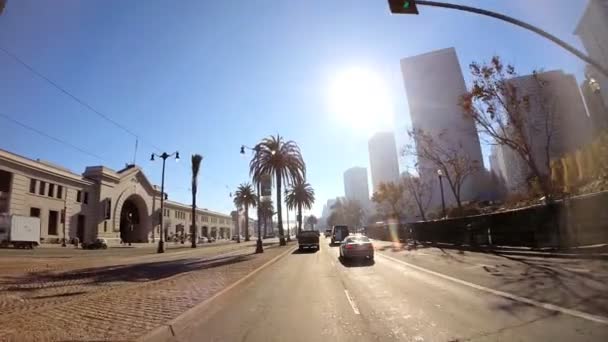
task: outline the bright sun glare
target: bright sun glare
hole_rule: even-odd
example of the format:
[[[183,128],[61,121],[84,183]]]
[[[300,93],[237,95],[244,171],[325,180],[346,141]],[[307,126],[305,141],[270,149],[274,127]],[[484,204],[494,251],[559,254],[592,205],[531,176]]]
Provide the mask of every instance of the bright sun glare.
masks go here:
[[[330,83],[329,94],[329,101],[330,111],[340,123],[347,126],[356,131],[371,134],[376,131],[389,129],[392,125],[393,115],[393,108],[391,98],[387,87],[383,79],[377,74],[370,70],[362,68],[355,67],[353,68],[345,69],[335,75]]]

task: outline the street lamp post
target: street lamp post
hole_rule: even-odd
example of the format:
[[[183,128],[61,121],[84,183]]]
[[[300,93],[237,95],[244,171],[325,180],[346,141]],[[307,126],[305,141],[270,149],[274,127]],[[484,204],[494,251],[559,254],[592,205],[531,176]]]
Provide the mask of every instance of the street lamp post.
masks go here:
[[[438,168],[437,173],[439,180],[441,196],[442,203],[443,217],[444,219],[446,216],[446,210],[444,196],[443,184],[442,181],[443,173],[441,169],[439,169]]]
[[[264,253],[261,232],[260,206],[261,200],[261,190],[260,192],[261,186],[260,181],[258,181],[257,184],[257,234],[256,249],[255,253]],[[248,147],[243,144],[240,149],[240,154],[245,155],[245,149],[248,149],[257,153],[259,150],[257,145],[253,148]]]
[[[157,253],[164,253],[165,250],[164,245],[164,235],[166,234],[165,229],[163,225],[164,209],[164,198],[165,200],[164,191],[165,166],[166,159],[170,157],[175,155],[176,161],[179,161],[179,153],[177,151],[171,154],[164,152],[160,155],[153,153],[151,155],[151,161],[155,161],[155,156],[163,159],[163,164],[162,168],[161,189],[161,194],[160,217],[160,229],[161,231],[158,244]]]

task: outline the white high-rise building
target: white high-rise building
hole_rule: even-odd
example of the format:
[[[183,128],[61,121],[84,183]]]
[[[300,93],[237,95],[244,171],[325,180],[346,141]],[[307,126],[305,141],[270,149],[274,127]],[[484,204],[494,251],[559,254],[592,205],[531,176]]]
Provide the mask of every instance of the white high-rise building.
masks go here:
[[[566,153],[574,151],[589,143],[592,135],[591,119],[587,114],[583,100],[574,76],[559,70],[537,73],[538,82],[532,74],[526,75],[508,80],[518,89],[519,96],[530,96],[530,110],[522,121],[523,130],[531,150],[531,155],[541,173],[548,174],[547,159],[552,160],[562,157]],[[527,190],[527,180],[531,175],[530,169],[517,152],[506,146],[500,146],[497,150],[497,162],[505,180],[508,192],[522,192]],[[539,86],[539,81],[546,84]]]
[[[589,0],[586,8],[582,16],[579,21],[574,33],[579,37],[588,53],[589,57],[597,62],[605,68],[608,68],[608,0]],[[608,107],[608,78],[596,70],[592,66],[589,69],[590,76],[600,83],[599,92],[604,102],[605,107]]]
[[[399,179],[399,173],[398,158],[394,134],[391,132],[380,132],[371,137],[368,144],[369,149],[369,153],[373,191],[377,191],[380,183],[397,182]]]
[[[349,200],[353,200],[358,201],[363,208],[367,208],[369,205],[369,190],[367,173],[367,169],[363,167],[354,167],[349,169],[344,172],[344,185],[345,197]]]
[[[401,59],[401,66],[413,129],[422,131],[429,135],[444,148],[460,147],[462,151],[470,160],[479,162],[480,173],[469,176],[465,181],[461,190],[461,200],[466,201],[480,199],[484,191],[479,184],[478,179],[485,176],[483,169],[483,161],[479,139],[473,119],[465,117],[459,104],[461,97],[467,90],[458,59],[454,48],[447,48],[407,58]],[[418,160],[419,173],[424,182],[430,182],[431,178],[437,178],[437,167],[427,160]],[[432,182],[433,186],[431,208],[440,205],[440,191],[438,182]],[[447,182],[443,182],[446,204],[453,205],[455,201]]]

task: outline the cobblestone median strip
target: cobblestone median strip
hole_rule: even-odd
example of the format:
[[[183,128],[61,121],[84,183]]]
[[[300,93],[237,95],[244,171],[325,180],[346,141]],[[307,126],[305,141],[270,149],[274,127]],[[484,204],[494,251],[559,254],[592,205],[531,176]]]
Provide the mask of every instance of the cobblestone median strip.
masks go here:
[[[39,310],[48,306],[52,306],[71,301],[90,294],[97,294],[103,291],[113,291],[117,287],[133,285],[134,281],[124,281],[133,278],[129,275],[119,274],[121,269],[138,270],[127,266],[139,264],[144,268],[151,262],[168,262],[189,257],[203,257],[208,258],[222,252],[236,251],[244,249],[240,246],[235,245],[224,248],[200,250],[192,250],[188,253],[161,255],[156,254],[133,257],[129,256],[121,258],[105,258],[101,260],[88,260],[84,261],[72,260],[64,264],[49,264],[43,259],[37,262],[30,260],[24,260],[24,269],[20,274],[12,273],[0,275],[0,322],[5,315]],[[135,285],[139,285],[147,279],[140,277]],[[0,270],[4,273],[5,268],[0,265]]]
[[[145,278],[146,274],[139,278],[136,270],[126,270],[123,272],[134,272],[133,279],[129,285],[116,287],[59,304],[45,306],[25,312],[0,316],[0,341],[122,341],[133,340],[153,329],[175,318],[184,312],[209,298],[223,289],[261,266],[287,249],[274,247],[266,249],[264,254],[252,254],[252,249],[248,248],[246,253],[234,251],[238,254],[207,259],[194,258],[162,262],[153,267],[177,268],[175,275],[155,280]]]

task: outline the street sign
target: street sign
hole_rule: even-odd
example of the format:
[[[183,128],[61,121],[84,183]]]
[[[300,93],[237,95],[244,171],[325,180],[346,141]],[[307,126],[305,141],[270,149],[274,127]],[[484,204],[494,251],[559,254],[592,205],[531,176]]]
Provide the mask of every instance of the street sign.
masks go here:
[[[396,14],[419,14],[416,4],[415,0],[388,0],[389,5],[391,13]]]

